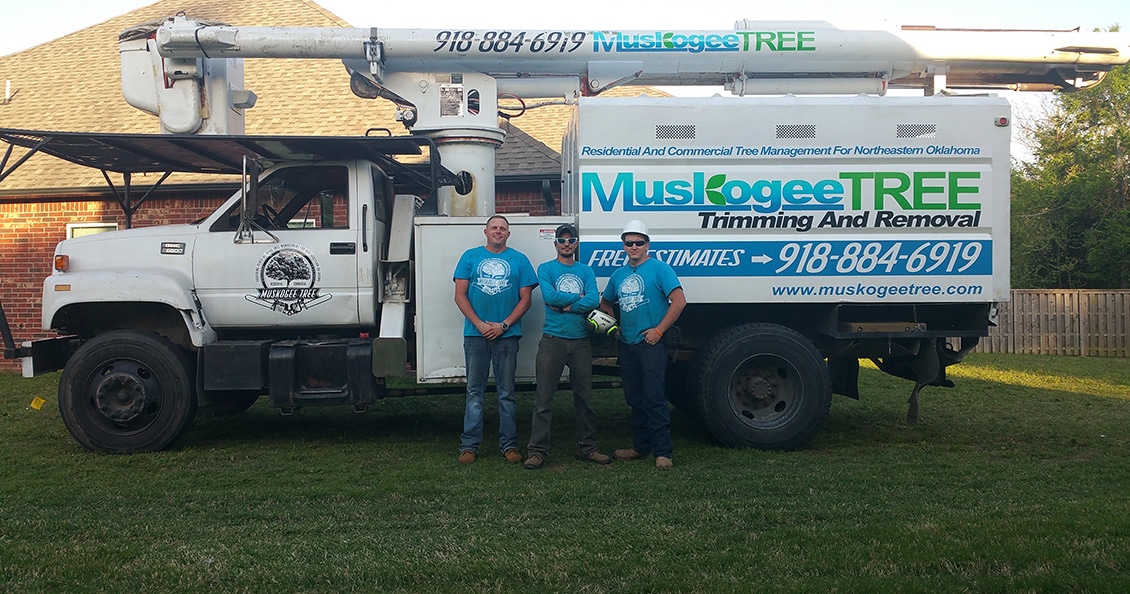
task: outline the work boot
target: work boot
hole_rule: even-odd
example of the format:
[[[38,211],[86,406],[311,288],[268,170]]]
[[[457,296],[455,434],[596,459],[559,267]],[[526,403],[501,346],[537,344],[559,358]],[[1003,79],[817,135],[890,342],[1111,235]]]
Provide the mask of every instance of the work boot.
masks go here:
[[[673,468],[673,461],[670,457],[660,456],[656,456],[656,468],[662,470],[668,470]]]
[[[509,463],[517,463],[523,461],[520,452],[514,448],[510,448],[505,451],[503,455],[504,459]]]
[[[612,461],[610,457],[596,450],[593,450],[589,452],[578,452],[576,455],[576,459],[583,461],[587,461],[603,465],[610,464]]]
[[[524,463],[524,469],[529,470],[535,470],[540,468],[543,466],[545,459],[541,454],[535,453],[531,453]]]
[[[621,460],[635,460],[643,458],[645,456],[632,448],[626,449],[618,449],[614,451],[614,457]]]
[[[476,461],[476,452],[469,450],[464,450],[460,452],[457,460],[461,464],[467,465],[472,463]]]

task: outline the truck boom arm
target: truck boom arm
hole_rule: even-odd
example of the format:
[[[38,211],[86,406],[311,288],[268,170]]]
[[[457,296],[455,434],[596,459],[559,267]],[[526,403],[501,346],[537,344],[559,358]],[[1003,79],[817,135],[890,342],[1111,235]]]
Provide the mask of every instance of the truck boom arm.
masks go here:
[[[1074,30],[1052,31],[948,29],[908,26],[893,30],[836,28],[825,22],[774,22],[738,21],[733,31],[623,31],[467,30],[202,26],[180,17],[161,26],[156,33],[157,49],[165,58],[331,58],[369,62],[372,78],[380,85],[386,72],[477,72],[499,79],[576,76],[586,81],[585,93],[594,93],[619,82],[660,85],[725,85],[738,95],[755,88],[742,81],[786,79],[871,79],[887,81],[894,88],[928,88],[933,74],[947,75],[949,87],[1010,87],[1026,90],[1084,87],[1099,81],[1106,70],[1130,60],[1130,39],[1120,33],[1085,33]]]

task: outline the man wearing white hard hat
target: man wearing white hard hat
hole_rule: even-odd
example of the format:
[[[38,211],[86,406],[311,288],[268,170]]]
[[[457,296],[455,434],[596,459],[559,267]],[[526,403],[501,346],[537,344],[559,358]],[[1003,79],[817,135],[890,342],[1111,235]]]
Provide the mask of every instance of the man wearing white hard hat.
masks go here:
[[[671,267],[662,261],[649,257],[650,238],[648,229],[644,221],[634,220],[625,224],[621,237],[629,263],[613,272],[601,298],[600,308],[607,313],[612,313],[612,305],[618,303],[620,309],[619,364],[626,402],[631,408],[633,443],[631,448],[615,450],[614,454],[617,459],[632,460],[654,456],[657,469],[670,469],[673,465],[673,447],[670,430],[670,416],[664,386],[667,354],[662,337],[675,323],[687,304],[680,281]]]
[[[573,394],[575,417],[576,459],[602,464],[611,463],[610,457],[598,451],[595,436],[596,415],[591,405],[592,352],[589,321],[586,316],[599,304],[599,293],[594,272],[586,263],[576,261],[579,237],[574,225],[564,224],[556,227],[554,242],[556,257],[539,265],[537,271],[539,287],[545,306],[545,321],[535,363],[537,385],[531,424],[531,434],[524,468],[534,470],[542,467],[547,459],[551,443],[552,402],[565,365],[569,367]]]

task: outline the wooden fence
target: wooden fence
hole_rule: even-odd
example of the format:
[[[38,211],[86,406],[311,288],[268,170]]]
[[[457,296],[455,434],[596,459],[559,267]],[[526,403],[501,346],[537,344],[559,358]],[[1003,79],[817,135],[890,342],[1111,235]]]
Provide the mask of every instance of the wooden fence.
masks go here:
[[[1130,332],[1130,290],[1012,290],[1010,302],[1000,304],[998,326],[990,328],[989,336],[982,339],[975,352],[986,352],[1111,357],[1129,357],[1128,336]]]

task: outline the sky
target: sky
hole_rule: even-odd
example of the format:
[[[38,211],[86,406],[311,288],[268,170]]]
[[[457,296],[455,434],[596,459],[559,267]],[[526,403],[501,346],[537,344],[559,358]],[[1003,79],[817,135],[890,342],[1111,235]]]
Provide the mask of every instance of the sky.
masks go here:
[[[731,29],[737,19],[776,20],[824,20],[840,25],[885,23],[889,25],[922,24],[950,27],[992,28],[1095,29],[1118,23],[1130,28],[1130,2],[1111,0],[939,0],[856,0],[705,0],[697,3],[680,0],[570,0],[566,2],[539,4],[555,8],[537,10],[538,3],[523,3],[510,0],[424,0],[418,3],[389,3],[372,0],[316,0],[322,6],[357,27],[420,28],[506,27],[600,29]],[[46,42],[153,2],[147,0],[5,0],[0,25],[0,55],[5,55]]]

